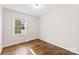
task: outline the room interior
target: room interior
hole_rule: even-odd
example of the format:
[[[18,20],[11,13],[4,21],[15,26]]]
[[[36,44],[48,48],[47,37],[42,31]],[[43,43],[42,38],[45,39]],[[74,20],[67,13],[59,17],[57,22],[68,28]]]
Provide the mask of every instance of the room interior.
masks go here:
[[[77,4],[1,4],[0,7],[0,54],[3,55],[78,55],[79,53],[79,39],[78,41],[79,37],[79,22],[78,24],[79,20],[79,5]],[[18,24],[20,25],[17,25]]]

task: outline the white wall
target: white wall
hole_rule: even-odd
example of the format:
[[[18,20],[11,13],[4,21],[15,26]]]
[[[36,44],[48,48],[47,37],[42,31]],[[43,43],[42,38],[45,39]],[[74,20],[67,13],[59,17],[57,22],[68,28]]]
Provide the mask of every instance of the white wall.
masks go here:
[[[0,4],[0,52],[1,54],[2,46],[2,6]]]
[[[67,5],[69,6],[65,6],[61,8],[57,8],[51,12],[45,15],[40,18],[40,38],[47,41],[53,43],[51,44],[55,44],[59,46],[70,50],[75,52],[79,53],[79,5]]]
[[[79,45],[79,6],[77,5],[73,6],[75,5],[71,5],[69,6],[65,6],[61,8],[60,7],[55,9],[51,12],[41,17],[39,21],[38,18],[33,16],[28,15],[18,12],[4,8],[3,11],[4,11],[3,14],[3,40],[2,44],[3,42],[3,47],[7,46],[21,42],[28,41],[28,40],[38,38],[38,37],[49,42],[53,44],[55,44],[59,46],[63,47],[72,51],[74,51],[78,53],[79,51],[78,47],[79,49],[78,43]],[[12,21],[13,17],[19,17],[27,20],[28,22],[28,28],[27,28],[28,30],[26,35],[22,35],[16,36],[15,34],[15,37],[12,33],[12,26],[13,22]],[[39,25],[40,23],[40,27],[39,29]],[[37,34],[41,33],[40,34],[40,35]]]
[[[37,37],[38,31],[38,18],[36,17],[25,14],[15,11],[4,8],[3,11],[3,47],[4,47],[15,44],[21,42],[27,41],[32,39],[36,39],[38,36]],[[28,23],[27,26],[27,34],[25,35],[13,35],[12,31],[13,33],[12,29],[13,31],[13,25],[12,27],[13,22],[11,21],[13,21],[13,17],[22,18],[28,21],[26,22]]]

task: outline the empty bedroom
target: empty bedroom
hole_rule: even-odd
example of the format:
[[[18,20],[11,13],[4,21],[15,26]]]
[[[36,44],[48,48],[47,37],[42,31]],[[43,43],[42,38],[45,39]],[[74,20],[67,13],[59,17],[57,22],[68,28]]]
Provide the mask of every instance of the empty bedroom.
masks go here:
[[[0,54],[3,55],[78,55],[79,53],[79,4],[0,4]]]

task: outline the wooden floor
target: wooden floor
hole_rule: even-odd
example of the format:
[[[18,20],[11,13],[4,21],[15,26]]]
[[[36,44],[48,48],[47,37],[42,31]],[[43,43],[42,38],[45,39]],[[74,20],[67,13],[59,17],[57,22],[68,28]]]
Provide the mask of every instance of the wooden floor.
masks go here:
[[[67,50],[54,45],[39,39],[34,39],[36,40],[31,40],[31,41],[19,44],[7,47],[3,48],[2,55],[77,55],[77,54]]]

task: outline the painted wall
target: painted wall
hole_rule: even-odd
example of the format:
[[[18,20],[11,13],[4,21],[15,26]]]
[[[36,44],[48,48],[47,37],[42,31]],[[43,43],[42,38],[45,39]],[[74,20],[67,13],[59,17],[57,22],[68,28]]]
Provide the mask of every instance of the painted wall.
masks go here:
[[[2,6],[0,4],[0,54],[2,50],[2,14],[3,14],[2,10]]]
[[[4,11],[3,14],[3,40],[2,44],[3,42],[3,47],[7,46],[21,42],[28,41],[28,40],[38,38],[38,37],[49,42],[53,44],[55,44],[64,48],[74,51],[78,53],[79,51],[79,6],[77,5],[67,5],[69,6],[65,6],[54,9],[53,11],[41,17],[39,21],[37,17],[36,17],[25,14],[15,11],[4,8],[3,11]],[[27,30],[27,34],[25,35],[13,35],[12,31],[13,29],[12,30],[13,26],[12,28],[13,21],[12,23],[13,17],[19,17],[27,20],[28,22],[27,26],[28,26]],[[39,34],[41,35],[38,35]]]
[[[57,8],[51,12],[45,15],[40,18],[40,38],[49,42],[53,44],[55,44],[59,46],[70,50],[75,52],[79,53],[79,5],[67,5],[69,6],[60,7],[62,8]]]
[[[36,39],[38,36],[37,37],[38,31],[38,18],[36,17],[25,14],[15,11],[4,8],[3,11],[3,47],[4,47],[15,44],[21,42],[27,41],[32,39]],[[13,28],[13,22],[12,22],[14,17],[26,19],[24,20],[27,20],[27,24],[28,22],[27,27],[27,34],[25,35],[13,35],[13,30],[12,32]]]

